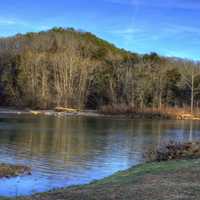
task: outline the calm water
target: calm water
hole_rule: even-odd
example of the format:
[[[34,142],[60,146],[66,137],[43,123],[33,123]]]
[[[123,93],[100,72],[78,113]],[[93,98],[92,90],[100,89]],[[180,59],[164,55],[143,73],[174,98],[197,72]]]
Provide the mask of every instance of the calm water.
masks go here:
[[[0,162],[29,165],[33,171],[32,175],[0,180],[0,196],[4,196],[27,195],[32,193],[45,191],[66,186],[87,183],[93,180],[105,177],[117,171],[126,169],[132,166],[145,161],[144,154],[154,148],[161,141],[172,140],[187,140],[200,138],[200,122],[165,121],[137,120],[98,118],[68,117],[64,118],[48,117],[41,117],[0,115]]]

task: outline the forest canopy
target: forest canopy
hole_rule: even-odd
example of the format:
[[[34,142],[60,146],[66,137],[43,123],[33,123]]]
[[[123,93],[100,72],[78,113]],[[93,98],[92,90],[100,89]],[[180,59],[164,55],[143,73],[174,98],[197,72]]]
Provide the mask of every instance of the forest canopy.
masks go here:
[[[57,106],[64,106],[68,107],[97,109],[106,105],[129,105],[136,109],[170,107],[190,107],[193,112],[193,106],[198,107],[200,102],[199,100],[200,90],[200,75],[199,62],[183,59],[163,57],[155,53],[151,53],[143,55],[120,49],[88,32],[78,31],[72,28],[54,28],[45,32],[21,34],[11,37],[0,39],[0,106],[6,106],[27,107],[45,109]]]

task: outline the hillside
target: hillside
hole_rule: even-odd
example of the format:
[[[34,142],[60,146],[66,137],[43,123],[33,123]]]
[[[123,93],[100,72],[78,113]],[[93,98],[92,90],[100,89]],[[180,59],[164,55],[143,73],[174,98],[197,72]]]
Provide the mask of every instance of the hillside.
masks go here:
[[[130,109],[159,108],[163,106],[177,107],[198,106],[198,93],[193,93],[199,86],[200,80],[198,64],[194,62],[175,58],[166,58],[153,53],[146,55],[141,55],[120,49],[88,32],[77,31],[72,28],[65,29],[61,28],[54,28],[48,31],[36,33],[28,33],[24,35],[19,34],[13,37],[3,38],[0,39],[0,106],[28,107],[45,109],[57,106],[64,106],[68,107],[97,109],[103,106],[114,105],[122,105]]]

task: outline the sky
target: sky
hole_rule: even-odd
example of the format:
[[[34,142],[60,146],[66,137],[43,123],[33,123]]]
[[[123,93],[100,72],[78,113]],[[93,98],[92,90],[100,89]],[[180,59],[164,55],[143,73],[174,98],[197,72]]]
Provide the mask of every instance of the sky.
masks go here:
[[[165,56],[172,56],[197,60],[200,60],[200,0],[56,0],[2,0],[0,7],[0,37],[10,36],[18,33],[35,32],[43,30],[47,30],[53,27],[73,27],[82,30],[91,32],[104,39],[114,44],[118,47],[142,54],[145,53],[156,52]]]

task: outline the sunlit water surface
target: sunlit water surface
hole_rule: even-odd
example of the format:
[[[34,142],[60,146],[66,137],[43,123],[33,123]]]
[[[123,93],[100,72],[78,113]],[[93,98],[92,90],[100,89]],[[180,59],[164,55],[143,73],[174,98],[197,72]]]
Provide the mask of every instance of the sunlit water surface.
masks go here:
[[[127,119],[105,118],[73,117],[57,118],[52,116],[46,117],[41,117],[6,115],[0,115],[0,162],[15,164],[22,164],[32,167],[32,175],[0,180],[0,196],[7,196],[28,195],[33,193],[47,191],[55,188],[59,188],[74,185],[87,183],[110,175],[117,171],[126,169],[132,166],[145,161],[145,155],[163,141],[175,140],[180,141],[196,139],[200,138],[200,123],[196,122],[170,121],[133,120]]]

